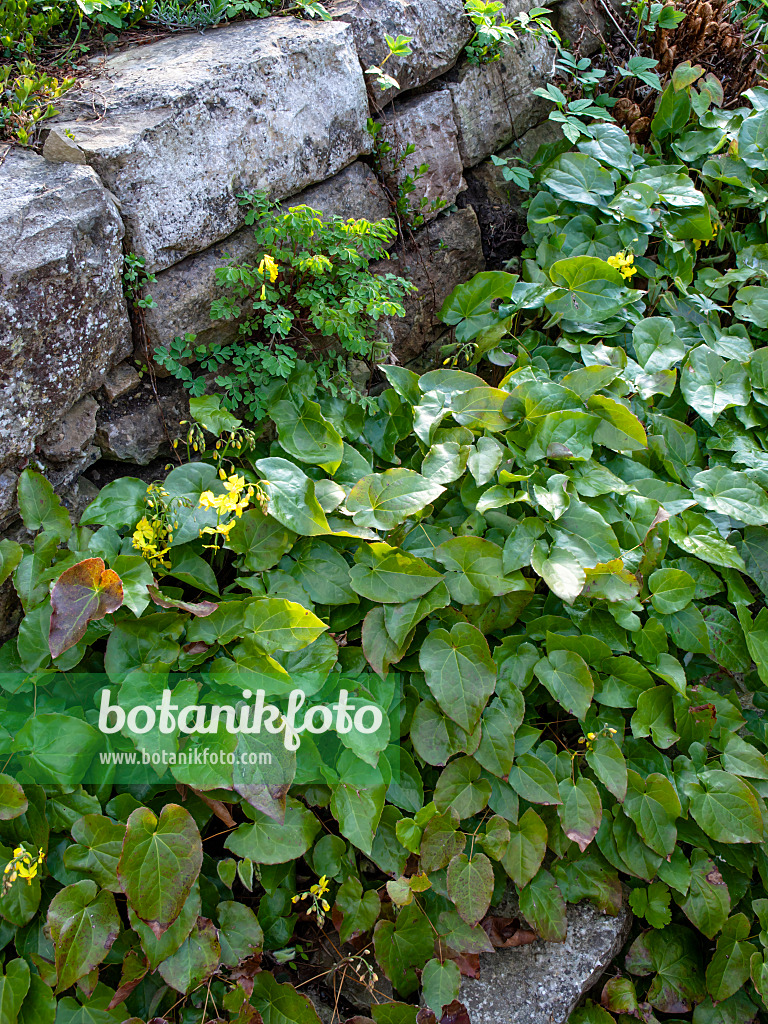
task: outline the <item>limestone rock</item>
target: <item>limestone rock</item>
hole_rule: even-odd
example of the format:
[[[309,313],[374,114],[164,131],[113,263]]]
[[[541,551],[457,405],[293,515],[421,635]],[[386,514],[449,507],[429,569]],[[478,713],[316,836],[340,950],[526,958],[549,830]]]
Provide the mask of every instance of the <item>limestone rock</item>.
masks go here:
[[[472,24],[465,15],[463,0],[338,0],[330,6],[334,18],[351,23],[358,54],[363,68],[381,64],[389,52],[385,35],[410,37],[412,53],[402,57],[394,56],[387,61],[385,70],[397,80],[402,91],[421,86],[452,68],[472,34]],[[370,86],[374,96],[383,104],[398,95],[398,90],[390,89],[383,93],[373,80]]]
[[[458,194],[466,188],[453,113],[453,102],[449,92],[444,90],[434,92],[405,101],[397,106],[394,115],[388,118],[384,125],[382,137],[392,148],[383,156],[382,167],[385,176],[400,184],[422,164],[430,165],[425,174],[416,180],[414,192],[408,197],[411,208],[418,213],[422,197],[428,201],[423,214],[427,222],[438,215],[438,210],[426,211],[433,200],[442,199],[449,205],[454,203]],[[409,143],[415,145],[415,150],[410,156],[403,156]]]
[[[472,1024],[564,1024],[582,996],[597,980],[621,950],[629,934],[632,916],[625,906],[616,918],[603,915],[587,902],[567,907],[568,931],[565,943],[538,942],[513,948],[497,950],[494,954],[480,954],[480,975],[478,979],[463,978],[459,999],[467,1007]]]
[[[135,368],[128,362],[123,362],[116,366],[106,375],[103,385],[107,399],[111,402],[135,389],[140,385],[141,379]]]
[[[151,293],[158,306],[145,311],[145,320],[150,346],[154,348],[188,332],[195,333],[199,344],[224,343],[237,336],[238,324],[234,321],[211,321],[210,307],[213,300],[224,294],[215,284],[215,270],[222,265],[225,256],[229,255],[239,262],[258,262],[263,252],[257,250],[252,228],[247,227],[207,250],[189,257],[182,262],[158,274],[156,283],[151,286]],[[376,220],[389,215],[390,209],[374,174],[366,165],[358,161],[345,168],[341,173],[286,200],[283,206],[308,205],[329,215]]]
[[[473,166],[526,132],[546,117],[552,105],[532,94],[534,89],[543,85],[553,69],[554,51],[543,39],[536,40],[531,36],[525,36],[508,48],[499,61],[483,66],[464,65],[454,81],[448,81],[447,86],[454,100],[454,114],[459,134],[459,146],[465,168]]]
[[[96,417],[99,407],[93,396],[87,395],[74,404],[40,440],[37,447],[45,458],[57,463],[65,463],[79,457],[94,437],[96,430]]]
[[[99,386],[107,369],[131,353],[131,332],[122,292],[122,226],[115,204],[91,168],[69,164],[53,164],[36,155],[13,148],[0,168],[0,446],[0,460],[14,454],[31,454],[35,437],[49,429],[76,400]]]
[[[170,381],[157,384],[160,394],[156,397],[150,385],[143,387],[141,391],[117,400],[113,405],[101,409],[97,422],[96,442],[105,458],[146,465],[162,454],[171,457],[170,441],[179,436],[179,421],[188,415],[188,403],[186,393],[179,382]]]
[[[469,208],[445,215],[418,232],[411,246],[391,260],[377,265],[381,272],[390,272],[407,278],[418,286],[418,291],[405,299],[406,318],[394,318],[382,323],[393,344],[393,353],[402,364],[417,357],[447,329],[439,318],[439,312],[445,299],[456,285],[467,280],[485,267],[478,221],[473,210]]]
[[[311,23],[289,18],[271,18],[232,25],[201,35],[179,35],[113,55],[104,62],[103,70],[60,104],[56,127],[69,129],[85,158],[120,202],[127,233],[127,249],[146,258],[148,270],[158,271],[227,237],[244,223],[244,211],[235,198],[245,190],[266,189],[279,199],[329,177],[370,148],[367,96],[349,25],[337,22]]]
[[[48,134],[43,149],[43,155],[46,160],[56,163],[72,163],[86,165],[87,162],[84,155],[75,142],[61,131],[53,128]]]
[[[580,56],[589,56],[597,51],[601,44],[601,36],[605,33],[607,21],[603,6],[595,0],[561,0],[553,8],[553,23],[568,49],[577,50]]]

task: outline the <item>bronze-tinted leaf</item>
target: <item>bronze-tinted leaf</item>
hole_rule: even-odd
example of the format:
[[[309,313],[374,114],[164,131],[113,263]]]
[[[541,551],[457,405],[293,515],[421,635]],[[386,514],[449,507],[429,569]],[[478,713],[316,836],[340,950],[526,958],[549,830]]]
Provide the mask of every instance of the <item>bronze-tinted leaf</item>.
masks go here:
[[[84,635],[89,622],[100,619],[120,608],[123,602],[123,588],[121,579],[112,569],[106,569],[104,561],[100,558],[88,558],[64,571],[54,585],[51,596],[52,613],[50,622],[49,645],[51,656],[55,658],[76,644]]]

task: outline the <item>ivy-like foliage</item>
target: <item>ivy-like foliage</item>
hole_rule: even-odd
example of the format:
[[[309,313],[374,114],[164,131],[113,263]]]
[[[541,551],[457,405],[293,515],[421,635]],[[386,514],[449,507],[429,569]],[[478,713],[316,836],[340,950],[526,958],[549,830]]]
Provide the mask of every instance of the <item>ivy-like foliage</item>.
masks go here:
[[[46,480],[30,469],[19,480],[19,504],[33,543],[0,542],[0,581],[11,575],[26,612],[18,636],[0,649],[2,784],[0,856],[8,865],[0,908],[5,955],[3,1008],[11,1021],[196,1021],[203,1018],[317,1024],[318,1016],[299,991],[286,964],[312,957],[323,929],[363,985],[385,974],[399,1002],[373,1010],[374,1020],[416,1022],[419,989],[436,1022],[454,1001],[475,953],[508,943],[566,937],[566,905],[586,898],[611,915],[627,900],[640,923],[601,1001],[575,1011],[577,1024],[665,1020],[749,1024],[768,1008],[768,864],[765,853],[768,675],[768,407],[765,225],[750,212],[766,203],[768,93],[755,89],[737,111],[712,108],[716,87],[683,74],[660,99],[651,153],[639,152],[616,125],[591,126],[591,138],[544,153],[537,167],[522,281],[505,272],[482,273],[448,297],[443,316],[456,330],[455,366],[418,375],[397,365],[384,370],[389,384],[369,410],[321,390],[306,366],[266,395],[273,433],[261,440],[215,396],[191,400],[198,431],[218,438],[154,485],[126,477],[105,487],[74,529]],[[285,712],[296,685],[313,705],[379,708],[377,729],[301,733],[297,748],[277,733],[211,735],[97,728],[104,689],[125,714],[161,704],[166,689],[177,707],[231,705],[239,714],[257,690]],[[511,886],[528,929],[486,916]],[[181,761],[205,742],[234,761]],[[124,759],[105,768],[104,752]]]

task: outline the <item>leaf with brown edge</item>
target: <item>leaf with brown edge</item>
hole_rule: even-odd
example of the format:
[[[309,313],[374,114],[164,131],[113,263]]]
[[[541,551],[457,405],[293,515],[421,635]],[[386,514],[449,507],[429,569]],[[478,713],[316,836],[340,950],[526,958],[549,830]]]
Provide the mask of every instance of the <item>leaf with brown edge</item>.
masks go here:
[[[218,602],[204,601],[195,603],[176,600],[162,593],[157,585],[148,585],[147,590],[154,603],[165,609],[175,609],[188,612],[199,618],[203,618],[212,614],[219,606]]]
[[[163,935],[179,915],[200,872],[203,857],[200,833],[191,815],[177,804],[167,804],[158,818],[148,807],[137,807],[128,818],[125,838],[117,868],[118,879],[131,907],[138,917],[147,923],[157,938]]]
[[[440,1020],[439,1024],[471,1024],[470,1017],[467,1009],[459,1000],[455,1000],[451,1003],[443,1008],[443,1014]]]
[[[75,645],[83,636],[89,623],[116,611],[123,604],[123,587],[121,578],[112,569],[106,569],[104,561],[97,557],[84,560],[64,571],[54,585],[51,595],[52,611],[49,636],[49,649],[53,658],[59,657],[62,653]]]
[[[127,999],[128,997],[141,982],[148,972],[149,965],[145,957],[140,955],[134,951],[130,951],[123,961],[120,982],[115,994],[106,1009],[112,1010]]]
[[[494,948],[512,948],[532,943],[537,940],[538,936],[535,932],[525,927],[519,918],[497,917],[489,914],[480,923],[488,936]]]
[[[448,958],[453,960],[459,968],[460,972],[463,977],[478,978],[480,973],[479,953],[472,953],[456,952],[451,950],[446,953]]]

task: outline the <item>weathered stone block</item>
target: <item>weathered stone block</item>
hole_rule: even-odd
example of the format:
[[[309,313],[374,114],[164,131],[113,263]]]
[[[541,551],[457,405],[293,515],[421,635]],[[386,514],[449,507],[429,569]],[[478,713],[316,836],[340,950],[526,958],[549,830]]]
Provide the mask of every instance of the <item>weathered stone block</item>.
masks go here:
[[[352,28],[357,49],[363,68],[380,65],[390,52],[384,35],[410,37],[412,53],[402,57],[394,56],[387,61],[385,70],[397,80],[402,91],[423,85],[452,68],[473,32],[472,24],[465,14],[463,0],[339,0],[330,5],[334,18],[349,22]],[[398,90],[390,89],[383,93],[373,81],[372,92],[383,103],[398,95]]]
[[[568,932],[564,943],[539,942],[480,955],[480,975],[478,979],[463,978],[459,998],[467,1007],[472,1024],[564,1024],[581,998],[597,980],[621,950],[629,934],[633,915],[624,906],[617,917],[604,916],[587,902],[567,907]]]
[[[252,227],[242,229],[206,251],[189,257],[180,263],[158,274],[157,282],[150,287],[158,307],[146,311],[145,319],[150,346],[154,348],[188,332],[196,333],[199,344],[223,343],[237,336],[238,324],[229,320],[210,321],[210,305],[224,293],[215,285],[215,270],[222,265],[225,256],[229,255],[239,262],[258,262],[263,252],[257,248]],[[284,207],[307,205],[328,215],[374,221],[390,215],[390,207],[372,171],[363,162],[355,162],[334,177],[285,200]]]
[[[594,53],[600,48],[601,36],[606,32],[607,20],[603,6],[595,0],[561,0],[553,8],[553,23],[565,43],[572,49],[577,48],[580,56],[588,56]]]
[[[171,443],[179,434],[179,422],[189,414],[188,398],[182,386],[178,381],[161,381],[158,386],[158,395],[148,383],[139,391],[119,399],[109,406],[102,407],[97,418],[96,442],[105,458],[148,466],[162,451],[168,456],[172,454]]]
[[[91,168],[69,164],[52,164],[35,154],[12,150],[0,168],[0,431],[0,461],[14,455],[31,454],[36,437],[53,425],[84,393],[97,389],[107,369],[131,353],[131,332],[122,292],[122,226],[114,201]]]
[[[288,18],[272,18],[228,26],[202,35],[176,36],[114,55],[105,61],[102,72],[61,104],[57,127],[69,129],[86,159],[119,200],[127,232],[127,248],[146,258],[149,270],[160,270],[227,237],[243,224],[243,211],[235,197],[244,190],[267,189],[279,199],[333,175],[360,154],[370,151],[371,140],[365,128],[369,105],[350,26],[338,22],[310,23]]]
[[[479,226],[474,210],[468,208],[444,216],[418,232],[411,246],[391,260],[377,265],[381,272],[391,272],[407,278],[418,286],[418,292],[410,295],[405,299],[406,317],[381,322],[383,327],[393,344],[393,351],[402,364],[417,357],[445,331],[447,327],[439,320],[439,312],[445,299],[455,286],[483,269],[485,265]]]
[[[96,430],[96,415],[99,408],[98,404],[92,396],[86,395],[73,405],[39,441],[38,446],[41,453],[48,460],[58,463],[65,463],[79,458],[94,437]]]
[[[454,101],[454,115],[458,129],[460,150],[465,168],[473,166],[523,134],[547,116],[552,105],[532,94],[534,89],[544,84],[553,67],[554,50],[542,39],[525,36],[505,50],[505,54],[499,61],[483,66],[464,65],[458,73],[456,80],[446,83]]]
[[[383,140],[391,146],[390,151],[383,155],[382,165],[383,173],[399,185],[422,164],[429,165],[425,174],[417,180],[409,201],[413,210],[419,212],[421,198],[427,199],[424,215],[426,221],[434,219],[439,211],[426,212],[434,199],[443,199],[449,205],[453,204],[458,194],[466,188],[458,145],[457,130],[453,114],[453,102],[449,91],[443,90],[417,97],[398,104],[394,113],[386,120],[382,133]],[[415,152],[408,156],[403,156],[409,143],[415,145]]]

